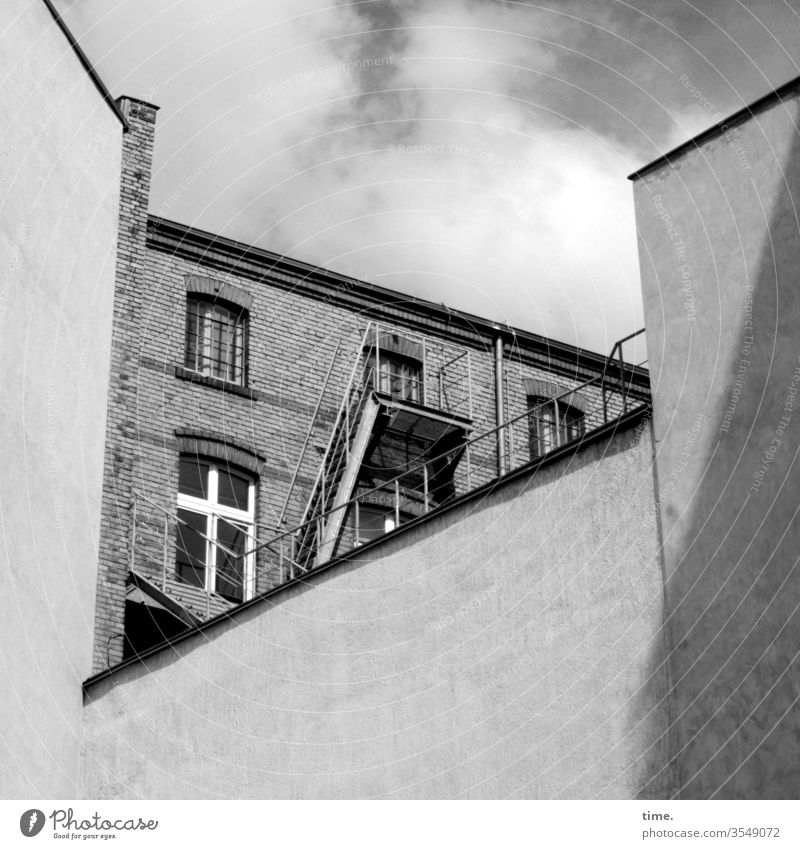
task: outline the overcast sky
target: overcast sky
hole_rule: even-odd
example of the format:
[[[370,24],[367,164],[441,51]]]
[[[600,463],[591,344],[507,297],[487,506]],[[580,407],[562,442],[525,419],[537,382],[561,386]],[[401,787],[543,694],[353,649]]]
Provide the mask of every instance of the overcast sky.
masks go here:
[[[617,338],[643,325],[630,172],[800,72],[800,0],[707,0],[691,3],[680,0],[551,0],[545,4],[480,0],[369,0],[353,3],[313,0],[60,0],[58,7],[114,95],[138,96],[160,106],[151,212],[361,278],[605,353]]]

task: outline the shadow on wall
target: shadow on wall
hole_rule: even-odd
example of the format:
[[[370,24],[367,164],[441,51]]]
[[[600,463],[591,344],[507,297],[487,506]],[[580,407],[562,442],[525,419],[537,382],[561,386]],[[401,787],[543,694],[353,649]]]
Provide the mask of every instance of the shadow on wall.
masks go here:
[[[763,211],[768,237],[760,248],[739,241],[736,262],[758,257],[744,292],[736,291],[734,326],[720,326],[721,341],[733,353],[720,372],[710,377],[707,431],[698,442],[694,492],[687,492],[683,515],[672,514],[666,519],[676,535],[669,543],[674,556],[666,589],[674,650],[670,659],[676,699],[677,754],[680,767],[679,798],[799,798],[800,788],[796,741],[800,728],[797,708],[800,638],[800,571],[798,559],[800,484],[797,455],[800,445],[800,385],[798,331],[800,299],[796,270],[800,265],[800,229],[795,206],[800,202],[800,152],[796,132],[777,193],[765,191],[769,180],[742,176],[744,203]],[[739,196],[732,207],[744,221],[748,214]],[[719,279],[722,299],[733,288],[730,280]],[[718,221],[710,225],[724,231],[726,224]],[[727,223],[727,211],[720,209],[720,218]]]

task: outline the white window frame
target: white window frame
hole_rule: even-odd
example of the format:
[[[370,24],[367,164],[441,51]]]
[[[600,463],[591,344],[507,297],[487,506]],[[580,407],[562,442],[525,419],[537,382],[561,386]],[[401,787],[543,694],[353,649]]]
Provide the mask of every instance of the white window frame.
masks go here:
[[[251,599],[255,593],[255,555],[252,551],[257,541],[254,536],[255,518],[255,494],[256,484],[252,477],[243,472],[236,471],[240,476],[248,478],[248,510],[244,511],[218,503],[219,470],[229,468],[212,460],[200,457],[196,461],[209,465],[207,499],[179,492],[177,498],[177,508],[206,515],[206,526],[204,588],[208,592],[216,592],[216,573],[218,548],[218,526],[220,518],[229,520],[237,525],[244,526],[248,553],[244,558],[243,601]]]

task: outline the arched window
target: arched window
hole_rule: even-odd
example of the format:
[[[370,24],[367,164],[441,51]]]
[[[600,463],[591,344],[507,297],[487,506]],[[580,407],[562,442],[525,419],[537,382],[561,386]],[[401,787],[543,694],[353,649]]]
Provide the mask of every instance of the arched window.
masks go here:
[[[247,346],[248,340],[247,311],[238,305],[224,303],[209,297],[189,296],[187,304],[185,367],[200,374],[244,386],[247,381]]]
[[[531,459],[536,459],[559,446],[581,437],[584,432],[584,415],[582,411],[559,400],[544,397],[528,396],[529,418],[529,442]]]
[[[181,580],[237,602],[252,598],[254,587],[254,544],[255,484],[252,478],[220,461],[204,459],[195,455],[184,455],[180,457],[178,503],[178,529],[176,555],[176,574]]]

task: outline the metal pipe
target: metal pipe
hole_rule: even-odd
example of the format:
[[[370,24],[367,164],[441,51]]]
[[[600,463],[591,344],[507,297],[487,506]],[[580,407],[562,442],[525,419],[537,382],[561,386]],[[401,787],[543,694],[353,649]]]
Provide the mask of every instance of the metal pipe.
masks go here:
[[[169,516],[164,516],[164,545],[162,571],[162,590],[166,591],[166,582],[168,567],[167,565],[168,561],[169,533]]]
[[[419,402],[424,406],[427,406],[426,390],[427,374],[427,363],[426,340],[424,336],[422,338],[422,367],[421,376],[422,390],[420,394],[419,387],[417,387],[418,391],[417,393]]]
[[[503,476],[507,470],[505,439],[505,435],[503,431],[504,415],[504,380],[503,367],[504,346],[502,337],[498,335],[495,340],[494,346],[495,360],[495,389],[496,411],[497,443],[498,476]]]
[[[131,534],[130,570],[133,571],[135,564],[136,529],[137,519],[137,498],[134,492],[132,503]]]

